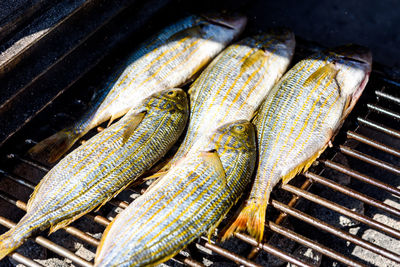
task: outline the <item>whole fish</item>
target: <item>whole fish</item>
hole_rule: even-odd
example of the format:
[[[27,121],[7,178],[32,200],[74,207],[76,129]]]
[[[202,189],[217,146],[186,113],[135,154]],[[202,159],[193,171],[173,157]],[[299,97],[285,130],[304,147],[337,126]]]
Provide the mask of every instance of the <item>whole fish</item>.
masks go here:
[[[122,212],[115,219],[106,229],[96,253],[95,266],[152,266],[167,260],[175,255],[193,240],[205,232],[212,234],[219,223],[239,198],[248,184],[255,166],[256,154],[255,135],[253,125],[248,121],[241,120],[223,126],[215,131],[211,138],[210,144],[207,150],[194,153],[188,156],[172,168],[167,175],[160,179],[146,192],[132,203]]]
[[[188,130],[183,141],[174,157],[158,174],[162,174],[183,157],[191,151],[195,151],[205,146],[209,138],[207,134],[212,132],[221,125],[240,119],[251,119],[274,84],[286,70],[293,56],[295,44],[294,34],[290,31],[283,29],[276,29],[268,33],[246,38],[230,46],[214,59],[193,84],[189,90],[190,98],[190,116]]]
[[[191,79],[229,43],[241,33],[246,23],[246,18],[242,16],[190,16],[166,28],[140,46],[128,59],[117,74],[111,77],[105,87],[101,91],[91,109],[77,122],[71,126],[47,138],[30,149],[29,155],[42,161],[55,162],[81,137],[91,129],[108,120],[112,121],[125,114],[128,110],[137,105],[145,98],[158,91],[181,86]]]
[[[372,59],[370,51],[366,48],[356,45],[348,45],[319,53],[301,61],[288,71],[280,81],[273,89],[261,107],[254,121],[257,133],[259,154],[259,160],[257,174],[249,199],[236,220],[226,232],[224,238],[228,238],[233,232],[246,230],[260,242],[263,237],[266,208],[272,188],[282,179],[282,183],[287,183],[296,175],[307,170],[325,149],[346,117],[352,109],[366,86],[371,70]]]
[[[50,234],[103,204],[121,191],[147,170],[165,154],[179,137],[183,130],[188,116],[188,100],[185,92],[180,89],[169,89],[154,94],[144,100],[138,108],[131,110],[118,122],[96,135],[63,159],[47,173],[36,188],[27,205],[27,213],[16,226],[0,236],[0,259],[18,247],[35,232],[51,227]]]

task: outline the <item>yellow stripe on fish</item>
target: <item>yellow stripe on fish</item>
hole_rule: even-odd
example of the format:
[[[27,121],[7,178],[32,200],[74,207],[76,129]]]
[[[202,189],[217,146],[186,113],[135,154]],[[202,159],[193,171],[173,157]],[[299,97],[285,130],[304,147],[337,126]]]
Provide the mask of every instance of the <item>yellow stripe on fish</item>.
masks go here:
[[[36,188],[28,203],[27,213],[18,224],[0,237],[0,259],[18,247],[35,232],[50,227],[50,233],[66,225],[103,204],[117,194],[155,164],[172,146],[184,129],[188,116],[188,100],[185,92],[180,89],[169,89],[154,94],[147,98],[136,108],[131,110],[118,122],[98,134],[68,155],[49,171]]]
[[[198,79],[194,82],[189,90],[191,107],[188,131],[174,158],[161,169],[162,174],[191,151],[201,150],[208,146],[208,135],[221,125],[240,119],[250,120],[274,84],[285,71],[291,60],[294,50],[295,42],[293,33],[286,30],[277,30],[252,37],[246,38],[239,42],[228,47],[202,72]]]
[[[55,162],[81,137],[91,129],[108,120],[112,121],[123,115],[130,109],[139,105],[142,100],[154,93],[167,89],[181,86],[191,79],[227,45],[242,32],[246,23],[246,18],[241,16],[223,17],[213,17],[190,16],[168,27],[143,44],[132,54],[121,68],[108,82],[84,116],[71,126],[53,135],[34,146],[29,152],[31,156],[42,161]]]
[[[211,135],[209,151],[198,151],[189,155],[172,167],[170,171],[153,186],[118,215],[105,231],[97,251],[95,262],[95,266],[153,266],[168,260],[189,244],[193,240],[206,231],[210,235],[229,210],[236,202],[242,194],[244,189],[249,182],[252,173],[255,166],[256,154],[255,135],[253,126],[247,121],[237,121],[220,127]]]
[[[368,49],[355,45],[349,45],[316,54],[299,62],[276,84],[261,107],[254,121],[256,126],[259,154],[259,160],[256,178],[249,198],[245,206],[233,224],[224,234],[224,238],[231,236],[234,232],[246,230],[259,241],[262,241],[265,223],[265,215],[266,209],[272,189],[282,178],[282,183],[287,183],[296,175],[308,169],[324,150],[335,133],[358,99],[365,87],[371,70],[371,55]]]

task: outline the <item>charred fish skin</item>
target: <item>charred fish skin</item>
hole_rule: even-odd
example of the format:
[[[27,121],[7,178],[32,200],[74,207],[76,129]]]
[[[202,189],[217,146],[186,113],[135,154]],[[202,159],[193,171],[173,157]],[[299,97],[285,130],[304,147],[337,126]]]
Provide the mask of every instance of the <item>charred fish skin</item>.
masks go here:
[[[35,232],[51,226],[50,233],[55,231],[103,204],[126,187],[158,161],[172,146],[184,129],[188,116],[188,101],[186,93],[180,89],[170,89],[156,93],[145,99],[139,107],[130,111],[118,122],[98,134],[60,161],[40,182],[28,202],[27,213],[18,224],[0,237],[0,259],[4,257],[19,246],[30,236]]]
[[[190,98],[190,116],[188,130],[183,142],[174,157],[163,170],[167,169],[191,150],[201,149],[210,137],[206,135],[222,125],[240,119],[250,120],[274,84],[286,70],[294,53],[295,41],[293,32],[285,29],[276,29],[263,34],[246,38],[230,46],[214,59],[193,84],[189,90]]]
[[[237,231],[246,230],[260,242],[263,237],[266,208],[272,188],[282,179],[282,183],[287,183],[297,174],[306,171],[325,149],[329,142],[357,101],[365,87],[371,71],[372,59],[371,53],[367,48],[356,45],[347,45],[319,53],[301,61],[288,71],[267,97],[254,121],[256,128],[259,153],[259,159],[256,178],[252,188],[250,196],[238,217],[225,234],[225,239]]]
[[[77,122],[72,126],[65,129],[44,140],[32,148],[28,153],[32,156],[51,163],[58,159],[81,137],[91,129],[108,120],[113,120],[123,115],[130,109],[138,105],[145,98],[156,92],[180,86],[186,83],[221,51],[227,45],[242,32],[246,24],[246,17],[237,15],[231,16],[198,16],[192,15],[168,27],[143,44],[130,56],[121,69],[122,71],[111,77],[106,87],[102,89],[91,109]]]
[[[95,266],[153,266],[169,259],[175,255],[192,241],[206,231],[211,235],[218,224],[239,198],[250,181],[255,166],[256,152],[255,135],[253,125],[247,121],[238,121],[223,126],[212,134],[209,150],[190,154],[176,165],[150,189],[132,203],[106,228],[96,255]]]

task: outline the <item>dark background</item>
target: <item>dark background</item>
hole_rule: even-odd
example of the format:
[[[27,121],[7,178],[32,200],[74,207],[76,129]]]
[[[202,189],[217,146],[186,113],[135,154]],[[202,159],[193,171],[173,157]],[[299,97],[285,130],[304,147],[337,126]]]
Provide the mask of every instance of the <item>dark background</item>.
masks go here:
[[[184,5],[198,9],[199,5],[206,9],[217,6],[228,9],[233,9],[247,13],[249,20],[249,26],[253,28],[264,29],[275,26],[286,26],[292,29],[298,36],[321,43],[326,46],[334,46],[350,42],[365,45],[373,51],[374,60],[383,64],[400,68],[400,1],[390,0],[382,0],[378,1],[370,0],[332,0],[328,1],[316,0],[308,0],[304,1],[288,0],[270,1],[266,0],[244,1],[203,1],[198,2],[192,1],[180,1]]]

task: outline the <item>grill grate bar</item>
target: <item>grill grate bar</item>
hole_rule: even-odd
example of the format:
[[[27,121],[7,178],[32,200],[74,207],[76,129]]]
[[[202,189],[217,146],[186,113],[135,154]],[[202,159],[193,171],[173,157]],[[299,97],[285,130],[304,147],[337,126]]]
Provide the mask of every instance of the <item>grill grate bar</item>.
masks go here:
[[[375,104],[367,104],[367,107],[372,111],[376,112],[380,114],[385,114],[383,115],[389,116],[395,119],[400,120],[400,114],[392,111],[388,109],[381,107]]]
[[[400,196],[400,189],[382,182],[378,180],[368,176],[364,174],[362,174],[343,165],[329,160],[320,160],[318,161],[322,163],[326,166],[334,170],[338,171],[342,173],[350,176],[359,180],[375,186],[379,188],[383,189],[395,195]]]
[[[34,190],[35,186],[29,181],[21,177],[18,177],[11,175],[5,171],[1,169],[0,170],[0,174],[4,176],[4,177],[9,179],[23,186],[28,188]]]
[[[9,255],[9,256],[16,261],[25,265],[25,266],[32,267],[42,267],[44,266],[34,261],[29,258],[24,256],[21,254],[14,252]]]
[[[400,157],[400,150],[393,148],[390,147],[374,140],[370,138],[364,136],[360,134],[356,133],[352,131],[348,131],[347,133],[347,137],[351,139],[353,139],[365,144],[369,145],[373,147],[395,156]]]
[[[287,184],[282,186],[283,189],[294,194],[302,197],[320,205],[335,211],[365,224],[378,230],[386,233],[396,238],[400,238],[400,231],[391,227],[387,226],[364,215],[359,214],[349,209],[328,200],[306,191],[297,188],[291,185]]]
[[[375,92],[378,97],[382,97],[383,98],[391,101],[395,103],[400,105],[400,98],[396,97],[381,91],[375,91]]]
[[[357,120],[360,124],[364,125],[376,130],[392,136],[398,138],[400,138],[400,131],[387,127],[382,124],[380,124],[370,120],[358,117]]]
[[[296,233],[289,229],[270,221],[268,225],[271,230],[281,235],[291,239],[301,244],[311,248],[333,259],[335,259],[347,265],[352,266],[366,266],[359,263],[329,248],[315,242],[307,238]]]
[[[254,267],[260,267],[260,265],[254,263],[245,258],[231,252],[232,251],[227,250],[209,242],[207,242],[205,237],[204,237],[200,240],[199,245],[200,245],[211,250],[212,251],[229,259],[233,261],[238,264],[241,264],[245,266]]]
[[[400,255],[392,252],[386,249],[364,240],[354,235],[349,234],[349,233],[342,230],[336,228],[330,225],[307,214],[274,200],[272,200],[272,204],[275,208],[307,223],[336,236],[369,250],[374,253],[388,258],[392,260],[400,263]]]
[[[345,154],[353,157],[368,163],[372,165],[376,166],[391,172],[395,174],[400,175],[400,168],[393,165],[377,159],[371,156],[367,155],[363,153],[350,148],[346,146],[340,145],[339,147],[341,152]]]
[[[38,236],[34,238],[35,242],[43,247],[48,249],[60,255],[69,259],[75,263],[81,266],[88,267],[92,267],[93,265],[89,262],[80,257],[68,250],[63,247],[56,244],[45,238],[41,236]],[[10,228],[16,225],[16,223],[12,222],[12,221],[0,216],[0,224],[8,228]]]
[[[289,254],[266,243],[259,243],[253,238],[247,235],[240,233],[235,233],[235,237],[255,247],[257,247],[273,255],[296,265],[301,266],[307,266],[312,267],[312,265],[310,265],[293,257]]]
[[[43,166],[40,164],[34,162],[30,160],[23,158],[16,154],[12,153],[7,155],[7,158],[13,160],[18,160],[24,163],[40,170],[47,173],[49,170],[48,168]]]
[[[365,195],[347,187],[339,184],[323,177],[319,175],[309,172],[305,172],[304,176],[317,182],[330,188],[361,201],[362,201],[366,204],[370,205],[383,210],[396,216],[400,217],[400,210],[392,207],[382,202]]]

